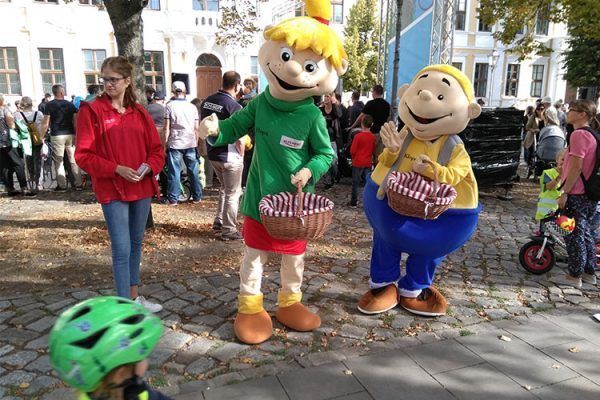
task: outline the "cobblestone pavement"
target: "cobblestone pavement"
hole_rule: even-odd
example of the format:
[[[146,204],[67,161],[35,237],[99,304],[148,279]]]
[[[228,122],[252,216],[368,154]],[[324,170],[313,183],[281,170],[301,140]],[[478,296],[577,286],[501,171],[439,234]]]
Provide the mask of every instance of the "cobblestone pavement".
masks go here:
[[[343,360],[381,350],[402,348],[409,345],[471,335],[485,329],[494,321],[506,319],[526,320],[539,311],[587,314],[600,311],[598,287],[585,284],[581,290],[558,287],[547,279],[561,271],[557,268],[545,276],[528,275],[518,264],[519,247],[535,227],[533,220],[536,188],[530,181],[515,185],[512,201],[500,201],[494,196],[481,195],[484,208],[476,234],[466,246],[450,256],[439,269],[436,283],[451,304],[447,316],[434,319],[414,317],[398,307],[380,316],[362,316],[356,309],[356,303],[367,288],[371,239],[368,225],[362,211],[340,206],[336,208],[334,224],[321,242],[309,244],[304,286],[305,303],[321,314],[322,327],[311,333],[290,332],[274,320],[275,334],[271,340],[256,346],[243,345],[233,340],[232,321],[236,311],[236,298],[239,282],[235,273],[194,275],[172,281],[167,275],[143,287],[142,294],[163,304],[165,309],[159,314],[167,328],[151,359],[150,383],[169,395],[183,394],[286,371]],[[22,296],[0,295],[0,399],[69,399],[70,393],[51,372],[47,352],[47,334],[57,315],[68,306],[95,295],[113,293],[109,287],[105,290],[93,291],[82,288],[57,289],[49,293]],[[263,283],[267,311],[274,311],[278,284],[277,259],[267,266]],[[339,204],[346,204],[349,186],[339,184],[327,194]]]

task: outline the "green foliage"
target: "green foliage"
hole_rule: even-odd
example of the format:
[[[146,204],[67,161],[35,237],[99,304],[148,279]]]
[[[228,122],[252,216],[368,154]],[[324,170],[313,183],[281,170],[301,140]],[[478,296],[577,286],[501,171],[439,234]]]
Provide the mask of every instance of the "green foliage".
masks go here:
[[[573,37],[569,40],[570,50],[564,53],[564,60],[567,72],[564,78],[573,86],[579,86],[600,87],[600,40],[586,39],[579,37]]]
[[[357,0],[355,4],[350,8],[349,15],[344,32],[345,36],[345,42],[344,46],[348,55],[349,63],[349,68],[347,72],[344,76],[344,82],[345,90],[359,90],[363,91],[376,83],[377,63],[378,25],[377,12],[378,6],[378,2],[374,0]]]
[[[569,41],[571,49],[564,53],[567,70],[566,78],[574,85],[585,86],[597,86],[599,81],[600,33],[598,26],[600,19],[600,2],[596,0],[480,0],[479,14],[481,19],[488,24],[494,24],[501,21],[501,27],[493,36],[509,47],[510,51],[518,55],[521,60],[535,54],[548,54],[551,50],[537,39],[535,35],[535,25],[538,18],[545,18],[554,23],[566,23],[571,37]]]
[[[253,42],[255,35],[260,29],[255,25],[256,15],[255,3],[249,0],[241,0],[233,1],[229,0],[220,2],[221,20],[219,24],[219,28],[216,34],[216,43],[221,46],[226,47],[230,47],[245,48]]]

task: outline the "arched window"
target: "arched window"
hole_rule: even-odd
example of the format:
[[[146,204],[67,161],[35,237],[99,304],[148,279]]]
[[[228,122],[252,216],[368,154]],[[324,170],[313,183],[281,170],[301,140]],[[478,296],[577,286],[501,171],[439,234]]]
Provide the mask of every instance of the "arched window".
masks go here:
[[[196,61],[196,66],[203,66],[218,67],[222,67],[222,66],[218,58],[212,54],[204,53],[199,56]]]

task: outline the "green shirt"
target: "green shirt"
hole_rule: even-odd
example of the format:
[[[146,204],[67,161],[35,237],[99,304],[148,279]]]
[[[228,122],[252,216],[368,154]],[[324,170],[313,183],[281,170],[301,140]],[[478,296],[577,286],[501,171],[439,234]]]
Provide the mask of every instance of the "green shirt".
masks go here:
[[[266,195],[285,191],[290,192],[296,191],[290,180],[291,175],[306,167],[312,172],[312,178],[303,191],[314,192],[314,185],[329,168],[334,158],[334,152],[331,146],[325,120],[311,98],[295,102],[286,102],[272,97],[267,86],[264,92],[255,98],[243,109],[225,120],[219,121],[220,133],[213,145],[218,146],[233,143],[247,133],[251,127],[255,131],[255,147],[247,181],[246,191],[242,200],[241,213],[261,222],[258,206],[261,199]]]

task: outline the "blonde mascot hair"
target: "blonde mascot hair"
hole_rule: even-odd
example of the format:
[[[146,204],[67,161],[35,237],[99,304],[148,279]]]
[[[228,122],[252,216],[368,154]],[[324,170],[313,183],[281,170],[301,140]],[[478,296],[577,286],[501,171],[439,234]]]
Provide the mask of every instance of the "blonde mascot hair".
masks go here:
[[[264,35],[267,40],[280,41],[285,41],[289,46],[301,51],[309,48],[315,53],[329,60],[332,66],[339,72],[343,71],[343,64],[342,60],[347,60],[348,58],[340,39],[333,29],[328,26],[329,20],[331,17],[331,4],[329,0],[305,0],[307,17],[296,17],[288,19],[273,27],[266,29]]]

